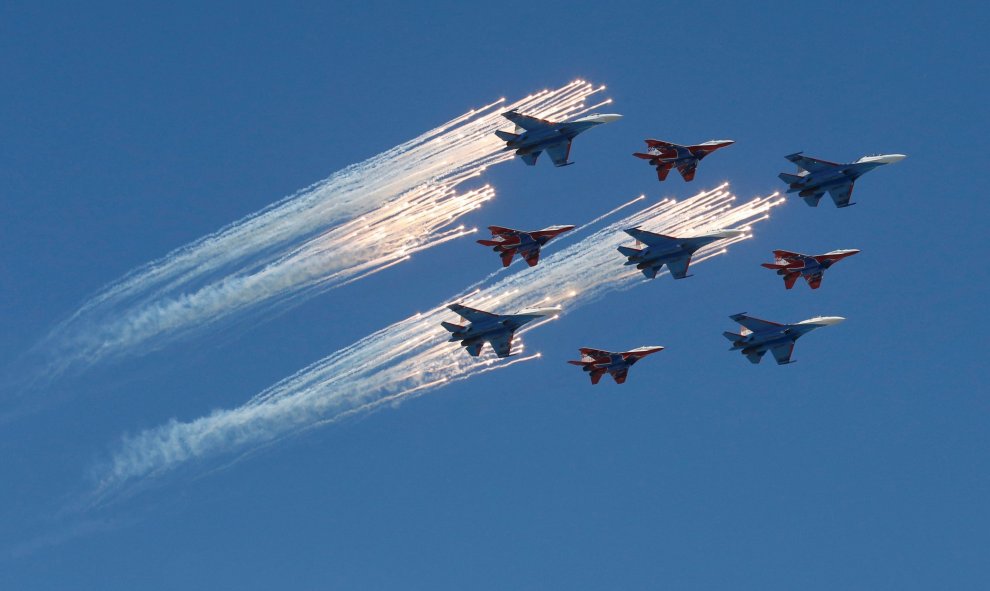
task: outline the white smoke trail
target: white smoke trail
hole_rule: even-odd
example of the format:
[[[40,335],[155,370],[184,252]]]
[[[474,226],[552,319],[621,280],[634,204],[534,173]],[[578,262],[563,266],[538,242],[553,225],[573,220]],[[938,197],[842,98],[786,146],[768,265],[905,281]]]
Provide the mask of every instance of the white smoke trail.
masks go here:
[[[458,218],[495,196],[491,186],[459,193],[456,187],[480,176],[487,167],[514,158],[493,132],[509,124],[500,114],[509,108],[557,120],[587,113],[586,99],[604,88],[579,80],[555,90],[545,90],[510,104],[500,100],[460,116],[412,140],[337,173],[327,179],[140,268],[107,287],[56,328],[33,351],[45,359],[44,373],[50,377],[117,357],[144,353],[248,310],[259,311],[336,287],[405,260],[412,254],[466,233],[463,228],[450,228]]]
[[[225,453],[250,450],[304,430],[431,391],[443,385],[538,356],[498,360],[488,347],[480,358],[469,357],[458,345],[446,342],[448,333],[440,327],[441,320],[455,320],[454,315],[441,305],[380,330],[306,368],[262,392],[239,408],[217,411],[189,422],[175,421],[125,438],[101,471],[98,498],[113,494],[129,483],[166,473],[187,463]],[[527,306],[565,303],[565,311],[596,300],[611,291],[627,289],[644,281],[639,272],[624,265],[615,247],[630,240],[621,230],[632,226],[665,233],[693,233],[728,228],[750,229],[750,225],[767,218],[771,208],[784,201],[775,194],[733,207],[734,198],[724,185],[680,202],[665,200],[642,209],[545,258],[538,267],[526,268],[452,300],[497,312],[510,313]],[[751,233],[709,245],[695,254],[694,265],[725,252],[728,246],[750,237]],[[520,343],[513,352],[521,353],[525,349]]]

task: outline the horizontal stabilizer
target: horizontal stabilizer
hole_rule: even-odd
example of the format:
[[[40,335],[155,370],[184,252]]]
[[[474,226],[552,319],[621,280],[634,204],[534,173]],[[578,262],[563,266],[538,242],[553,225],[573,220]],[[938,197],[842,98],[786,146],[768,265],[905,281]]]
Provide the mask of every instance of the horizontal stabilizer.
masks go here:
[[[802,176],[786,173],[780,173],[778,176],[781,180],[789,184],[793,184],[802,182],[803,178]]]
[[[724,337],[731,341],[731,342],[735,343],[744,339],[743,335],[738,334],[727,331],[722,333]]]
[[[494,133],[501,139],[508,142],[514,141],[520,137],[518,134],[513,133],[499,130]]]
[[[441,325],[447,330],[453,333],[462,331],[467,327],[447,322],[442,320]]]
[[[629,257],[638,257],[644,252],[640,249],[624,246],[620,246],[616,248],[622,255]]]

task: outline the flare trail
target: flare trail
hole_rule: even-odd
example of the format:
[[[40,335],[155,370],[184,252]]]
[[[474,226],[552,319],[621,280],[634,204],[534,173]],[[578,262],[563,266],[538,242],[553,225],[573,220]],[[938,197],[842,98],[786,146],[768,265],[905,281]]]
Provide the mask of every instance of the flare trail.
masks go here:
[[[382,329],[279,382],[237,408],[219,411],[188,422],[175,421],[124,438],[101,471],[98,498],[111,497],[125,485],[167,472],[194,461],[234,452],[242,453],[304,430],[431,391],[448,383],[539,357],[539,353],[499,361],[488,347],[479,359],[470,357],[459,346],[446,342],[447,333],[440,325],[441,320],[456,320],[443,304]],[[471,292],[460,294],[450,300],[500,313],[511,313],[533,305],[564,304],[564,313],[593,301],[610,292],[627,289],[643,282],[641,273],[624,265],[616,247],[631,240],[620,230],[634,226],[661,233],[691,233],[732,228],[750,229],[752,224],[768,218],[770,210],[784,200],[775,194],[734,206],[735,199],[724,185],[680,202],[667,199],[633,213],[548,256],[536,267],[523,269],[499,279],[495,277]],[[694,265],[726,252],[731,245],[752,236],[750,232],[701,249],[695,254]],[[521,330],[518,336],[552,319]],[[519,354],[525,348],[518,342],[514,351]]]

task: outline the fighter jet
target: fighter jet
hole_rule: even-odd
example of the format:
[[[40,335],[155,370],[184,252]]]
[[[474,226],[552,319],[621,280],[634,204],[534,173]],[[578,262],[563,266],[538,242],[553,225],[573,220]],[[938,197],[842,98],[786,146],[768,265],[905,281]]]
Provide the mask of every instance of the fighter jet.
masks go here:
[[[492,236],[492,240],[477,240],[479,244],[490,247],[501,256],[503,267],[508,267],[517,252],[527,263],[531,267],[538,263],[541,249],[546,243],[560,234],[576,228],[572,225],[558,225],[535,231],[523,231],[497,226],[489,226]]]
[[[625,382],[629,368],[639,360],[649,355],[664,350],[663,346],[644,346],[625,352],[612,352],[589,348],[580,348],[579,350],[582,355],[581,361],[567,361],[573,365],[581,366],[583,371],[587,372],[590,376],[592,384],[597,384],[605,373],[609,373],[618,385]]]
[[[767,350],[771,352],[778,365],[782,365],[792,363],[791,356],[796,340],[805,334],[820,327],[838,324],[846,319],[839,317],[816,317],[793,324],[781,324],[751,317],[744,314],[736,314],[729,317],[742,325],[741,334],[726,332],[722,333],[732,344],[731,350],[740,350],[753,364],[759,364]]]
[[[852,163],[837,163],[804,156],[799,152],[785,157],[798,166],[798,174],[779,173],[779,178],[789,185],[787,193],[797,192],[810,207],[817,207],[819,201],[827,190],[838,208],[854,205],[850,200],[855,181],[862,175],[879,166],[900,161],[907,156],[900,154],[881,154],[863,157]]]
[[[697,165],[707,155],[719,149],[733,144],[734,140],[713,140],[696,145],[684,146],[660,140],[645,139],[648,149],[646,153],[633,153],[636,157],[649,160],[649,164],[656,167],[659,181],[665,181],[672,167],[676,167],[686,182],[694,180]]]
[[[774,270],[783,278],[786,289],[791,289],[799,276],[804,276],[811,289],[819,289],[825,270],[844,258],[860,253],[858,249],[834,250],[821,255],[811,256],[783,250],[774,250],[775,263],[762,263],[763,267]]]
[[[545,149],[556,167],[574,164],[568,160],[572,139],[582,132],[597,125],[615,121],[623,117],[618,114],[593,114],[570,121],[554,122],[522,114],[514,110],[502,114],[516,125],[515,132],[495,131],[496,135],[507,143],[504,151],[513,150],[528,165],[535,165],[538,157]]]
[[[562,308],[554,307],[522,310],[516,314],[501,315],[479,310],[458,304],[452,304],[447,307],[468,321],[468,325],[464,326],[442,321],[441,326],[452,333],[448,342],[460,341],[471,356],[478,356],[486,342],[490,344],[499,358],[510,357],[514,332],[524,325],[538,318],[558,315]]]
[[[635,265],[648,278],[653,279],[664,264],[666,264],[672,276],[677,279],[688,277],[687,272],[691,257],[701,247],[716,241],[745,234],[744,230],[722,230],[696,236],[676,237],[652,233],[638,228],[623,230],[638,241],[645,244],[647,248],[641,249],[623,246],[618,247],[619,252],[629,258],[624,265]]]

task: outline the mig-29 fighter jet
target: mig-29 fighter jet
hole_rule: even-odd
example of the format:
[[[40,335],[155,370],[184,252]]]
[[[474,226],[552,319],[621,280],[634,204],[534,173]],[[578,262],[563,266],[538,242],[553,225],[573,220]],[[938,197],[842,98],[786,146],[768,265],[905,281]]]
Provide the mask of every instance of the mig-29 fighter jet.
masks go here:
[[[572,139],[580,133],[597,125],[616,121],[623,116],[616,114],[594,114],[563,122],[554,122],[519,113],[513,110],[502,114],[516,125],[515,132],[495,131],[496,135],[507,143],[504,150],[513,150],[528,165],[535,165],[538,157],[545,149],[556,167],[574,164],[568,160]]]
[[[783,278],[786,289],[791,289],[799,276],[804,276],[811,289],[818,289],[822,280],[824,271],[842,259],[860,253],[858,249],[834,250],[824,254],[811,256],[783,250],[774,250],[775,263],[762,263],[763,267],[774,270]]]
[[[852,163],[836,163],[805,156],[800,152],[785,157],[799,167],[798,174],[779,173],[779,178],[789,185],[787,193],[797,192],[810,207],[817,207],[819,201],[827,190],[838,208],[854,205],[850,200],[855,181],[864,174],[875,168],[886,164],[895,163],[905,158],[903,154],[881,154],[863,157]]]
[[[560,234],[576,228],[572,225],[556,225],[541,230],[528,232],[497,226],[489,226],[492,236],[492,240],[477,240],[479,244],[492,248],[496,253],[500,253],[503,267],[509,266],[515,254],[519,254],[527,263],[531,267],[538,263],[541,249],[546,243]]]
[[[454,303],[447,307],[470,322],[465,326],[441,321],[442,326],[452,333],[448,342],[460,341],[471,356],[478,357],[485,342],[490,344],[499,358],[510,357],[514,332],[524,325],[538,318],[557,315],[561,312],[561,307],[554,307],[522,310],[516,314],[499,315]]]
[[[589,348],[579,348],[582,358],[578,361],[568,361],[568,363],[582,367],[582,370],[589,374],[593,385],[598,383],[601,378],[605,373],[609,373],[617,384],[621,384],[625,382],[629,368],[639,360],[649,355],[664,350],[663,346],[644,346],[624,352],[612,352]]]
[[[759,364],[767,350],[771,352],[778,365],[782,365],[792,363],[791,356],[796,340],[805,334],[820,327],[837,324],[846,319],[839,317],[816,317],[793,324],[781,324],[751,317],[744,314],[736,314],[729,317],[743,326],[741,334],[724,331],[723,335],[732,342],[731,350],[740,350],[753,364]]]
[[[628,259],[625,265],[634,265],[648,278],[653,279],[665,263],[674,279],[688,278],[687,271],[692,255],[700,248],[718,240],[744,235],[744,230],[722,230],[696,236],[684,237],[675,237],[653,233],[637,228],[623,230],[638,241],[647,246],[643,249],[621,246],[617,249]]]
[[[707,155],[719,149],[733,144],[734,140],[713,140],[696,145],[684,146],[660,140],[648,139],[646,141],[649,150],[645,153],[633,153],[636,157],[648,160],[649,164],[656,167],[659,181],[665,181],[672,167],[676,167],[686,182],[694,180],[697,165]]]

